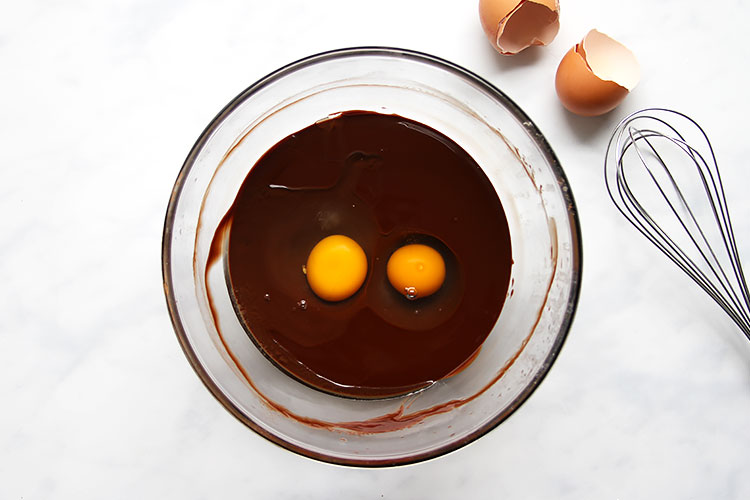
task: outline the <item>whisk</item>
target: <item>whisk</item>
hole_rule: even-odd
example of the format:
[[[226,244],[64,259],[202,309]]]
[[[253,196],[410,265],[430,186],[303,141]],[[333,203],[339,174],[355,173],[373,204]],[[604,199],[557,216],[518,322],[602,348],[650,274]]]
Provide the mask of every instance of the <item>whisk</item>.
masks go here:
[[[679,112],[661,108],[649,108],[634,113],[621,120],[608,143],[605,161],[605,181],[610,197],[620,212],[650,241],[701,287],[733,320],[750,341],[750,297],[741,264],[723,186],[714,152],[706,133],[693,119]]]

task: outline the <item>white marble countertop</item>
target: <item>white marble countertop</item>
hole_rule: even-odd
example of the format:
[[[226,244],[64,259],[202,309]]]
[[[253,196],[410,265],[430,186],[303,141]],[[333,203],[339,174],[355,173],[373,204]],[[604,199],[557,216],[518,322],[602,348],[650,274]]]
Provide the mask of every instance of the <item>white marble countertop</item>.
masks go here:
[[[551,46],[504,59],[491,49],[479,26],[475,0],[414,0],[161,1],[130,0],[46,2],[6,2],[0,10],[0,349],[0,499],[203,498],[348,499],[369,498],[750,499],[750,345],[722,311],[629,227],[612,207],[602,183],[603,152],[611,129],[625,113],[649,105],[671,106],[691,114],[707,129],[719,156],[741,249],[750,256],[750,199],[746,194],[748,140],[746,133],[750,3],[731,0],[721,6],[690,0],[562,1],[561,31]],[[390,45],[433,53],[472,70],[499,86],[526,111],[550,141],[567,173],[579,207],[584,240],[584,277],[578,312],[562,353],[541,386],[511,418],[480,440],[447,456],[412,466],[377,470],[345,468],[312,461],[277,447],[238,423],[205,389],[181,352],[167,313],[161,281],[160,250],[163,219],[171,189],[186,154],[206,124],[234,96],[263,75],[288,62],[323,50],[356,45]],[[594,26],[620,40],[635,52],[644,68],[641,84],[619,109],[598,119],[571,116],[557,102],[552,81],[560,57]]]

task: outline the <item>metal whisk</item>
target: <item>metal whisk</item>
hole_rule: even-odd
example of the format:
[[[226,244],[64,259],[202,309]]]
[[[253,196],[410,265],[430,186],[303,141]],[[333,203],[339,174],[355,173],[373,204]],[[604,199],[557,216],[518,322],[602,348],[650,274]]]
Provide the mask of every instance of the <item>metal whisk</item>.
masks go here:
[[[605,162],[605,181],[610,197],[618,209],[633,225],[703,289],[733,320],[750,341],[750,297],[741,265],[722,183],[713,149],[705,132],[693,119],[679,112],[651,107],[629,115],[617,126],[608,144]]]

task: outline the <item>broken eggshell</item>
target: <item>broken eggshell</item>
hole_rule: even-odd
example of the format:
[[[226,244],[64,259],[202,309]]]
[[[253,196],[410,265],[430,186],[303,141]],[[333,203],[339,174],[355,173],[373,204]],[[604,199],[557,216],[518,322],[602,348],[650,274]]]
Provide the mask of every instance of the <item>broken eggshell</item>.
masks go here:
[[[556,74],[555,85],[559,99],[565,108],[576,114],[584,116],[597,116],[608,112],[617,107],[637,84],[640,78],[640,67],[633,53],[621,44],[608,36],[596,30],[591,30],[580,43],[569,50],[561,61]]]
[[[479,13],[482,26],[487,36],[497,51],[502,54],[509,55],[515,54],[532,45],[548,45],[555,37],[559,29],[559,0],[479,0]]]

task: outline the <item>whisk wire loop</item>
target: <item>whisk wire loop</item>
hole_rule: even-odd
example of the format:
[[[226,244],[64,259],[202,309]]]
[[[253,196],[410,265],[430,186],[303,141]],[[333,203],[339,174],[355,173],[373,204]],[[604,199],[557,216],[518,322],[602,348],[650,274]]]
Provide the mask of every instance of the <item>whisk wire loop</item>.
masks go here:
[[[629,115],[620,122],[609,141],[605,159],[605,184],[610,197],[616,207],[632,225],[705,291],[730,317],[750,341],[750,295],[741,263],[721,177],[713,148],[706,133],[693,119],[682,113],[664,108],[648,108]],[[703,205],[692,206],[696,197]],[[644,187],[650,186],[649,197]],[[685,182],[686,175],[693,178]],[[696,190],[702,194],[694,196]],[[680,160],[674,160],[675,153]],[[697,136],[697,142],[691,142]]]

